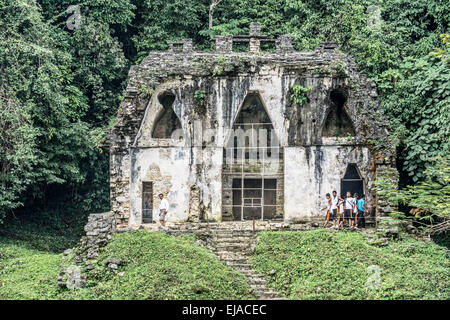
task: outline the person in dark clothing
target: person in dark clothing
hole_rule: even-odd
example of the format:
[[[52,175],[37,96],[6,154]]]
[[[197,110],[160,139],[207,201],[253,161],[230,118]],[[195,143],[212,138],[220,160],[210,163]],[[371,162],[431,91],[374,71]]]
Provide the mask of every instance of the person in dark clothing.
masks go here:
[[[366,197],[367,196],[363,195],[362,196],[357,202],[357,212],[358,210],[357,216],[356,229],[361,228],[365,228],[365,214],[368,210],[366,206]]]

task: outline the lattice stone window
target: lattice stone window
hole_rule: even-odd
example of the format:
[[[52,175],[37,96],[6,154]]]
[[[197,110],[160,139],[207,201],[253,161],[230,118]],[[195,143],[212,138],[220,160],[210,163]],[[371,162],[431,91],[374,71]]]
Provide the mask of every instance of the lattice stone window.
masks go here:
[[[279,143],[269,116],[263,105],[259,95],[251,92],[246,98],[232,128],[233,133],[224,149],[224,163],[222,171],[223,185],[222,219],[225,221],[230,220],[269,220],[283,218],[283,183],[284,179],[283,150]]]
[[[274,219],[277,214],[277,208],[278,196],[280,191],[277,187],[277,178],[257,178],[241,177],[241,178],[232,178],[232,204],[233,220],[263,220]]]

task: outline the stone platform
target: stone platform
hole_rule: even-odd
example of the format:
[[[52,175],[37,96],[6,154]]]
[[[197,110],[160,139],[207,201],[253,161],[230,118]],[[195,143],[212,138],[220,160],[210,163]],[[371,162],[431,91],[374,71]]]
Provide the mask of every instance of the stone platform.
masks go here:
[[[201,231],[214,230],[249,230],[257,232],[262,231],[300,231],[309,230],[323,226],[324,221],[322,220],[307,221],[300,223],[291,223],[283,221],[266,221],[256,220],[254,221],[242,221],[220,222],[167,222],[166,227],[168,232],[193,233]],[[150,231],[160,231],[160,223],[146,223],[141,225],[131,226],[122,226],[117,228],[119,232],[122,230],[131,230],[144,229]],[[366,217],[366,224],[369,226],[373,226],[376,220],[372,217]]]

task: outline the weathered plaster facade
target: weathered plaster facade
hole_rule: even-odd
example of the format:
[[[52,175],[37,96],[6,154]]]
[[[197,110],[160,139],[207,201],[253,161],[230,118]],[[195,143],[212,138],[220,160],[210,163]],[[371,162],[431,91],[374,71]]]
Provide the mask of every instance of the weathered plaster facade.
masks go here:
[[[130,69],[128,87],[115,125],[110,135],[111,206],[119,225],[138,225],[142,223],[144,202],[154,207],[153,218],[157,220],[158,193],[165,194],[170,204],[168,221],[237,220],[231,211],[226,209],[232,202],[231,180],[226,174],[230,168],[225,162],[224,152],[241,113],[252,109],[255,103],[246,111],[246,99],[256,99],[262,107],[261,117],[266,117],[277,138],[281,157],[281,167],[265,178],[275,178],[272,203],[270,219],[283,219],[287,221],[310,220],[323,216],[320,211],[325,193],[335,190],[341,192],[341,182],[349,164],[355,164],[363,184],[363,189],[374,212],[376,207],[376,193],[373,183],[379,166],[392,167],[395,161],[390,152],[377,150],[372,142],[389,135],[388,124],[379,105],[375,84],[357,72],[355,64],[332,43],[324,43],[314,52],[294,51],[288,35],[273,41],[259,34],[257,25],[253,24],[251,35],[247,37],[216,37],[215,52],[193,52],[191,39],[171,44],[168,52],[151,52],[140,64]],[[232,44],[237,41],[248,41],[250,50],[246,52],[232,52]],[[295,98],[295,87],[308,88],[305,102],[300,105]],[[244,166],[239,175],[252,178],[261,176],[260,166],[256,171]],[[151,183],[153,199],[143,199],[143,182]],[[275,44],[275,51],[261,51],[260,45],[265,42]],[[165,130],[176,131],[175,135],[164,137]]]

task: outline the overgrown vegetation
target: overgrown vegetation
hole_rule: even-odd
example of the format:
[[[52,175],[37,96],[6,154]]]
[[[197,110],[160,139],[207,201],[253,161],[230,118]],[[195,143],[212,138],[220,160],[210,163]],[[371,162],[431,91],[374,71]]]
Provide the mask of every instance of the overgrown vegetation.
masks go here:
[[[450,209],[448,205],[450,202],[450,156],[444,157],[437,157],[435,165],[427,168],[424,173],[425,179],[419,183],[413,186],[409,186],[405,189],[397,190],[397,186],[391,182],[380,178],[376,183],[381,190],[380,194],[388,199],[393,205],[411,208],[410,212],[417,221],[421,224],[419,227],[427,231],[437,223],[443,223],[447,224],[450,219]],[[393,212],[392,215],[398,217],[405,217],[405,214],[401,212]],[[450,229],[450,224],[446,229]]]
[[[319,230],[296,232],[261,232],[255,254],[251,259],[252,265],[265,276],[271,286],[291,299],[435,299],[448,300],[450,296],[450,262],[448,249],[439,246],[431,242],[418,241],[408,237],[400,241],[390,242],[389,246],[377,247],[369,245],[367,239],[362,233],[321,229]],[[377,273],[379,269],[380,279],[377,286]]]
[[[115,255],[127,262],[120,270],[125,276],[103,272],[84,289],[76,291],[61,291],[55,286],[61,260],[60,252],[76,243],[83,232],[86,213],[109,210],[108,155],[101,148],[101,141],[115,119],[125,86],[129,66],[140,62],[150,50],[167,49],[166,41],[192,37],[197,50],[212,50],[211,36],[248,33],[249,21],[261,22],[262,32],[270,37],[291,33],[296,49],[313,50],[323,41],[337,41],[340,48],[355,60],[360,69],[377,83],[382,106],[392,125],[393,134],[377,144],[398,144],[398,156],[402,187],[413,185],[399,192],[386,188],[389,198],[403,205],[404,211],[395,213],[400,217],[411,210],[419,218],[433,224],[448,218],[449,188],[450,94],[449,37],[450,2],[444,0],[224,0],[214,9],[214,26],[208,29],[208,11],[211,0],[92,0],[79,4],[80,17],[65,12],[73,2],[69,0],[0,0],[0,224],[0,297],[9,299],[76,298],[187,298],[244,298],[248,296],[246,281],[221,264],[203,248],[195,246],[190,238],[173,238],[158,234],[137,233],[118,235],[103,252],[101,260]],[[260,270],[268,274],[274,269],[270,284],[293,298],[361,299],[365,298],[388,299],[424,298],[449,299],[449,261],[445,249],[431,243],[407,239],[384,248],[369,247],[361,234],[329,231],[312,231],[303,233],[263,233],[253,261]],[[382,284],[379,290],[365,291],[366,268],[371,264],[379,265],[382,271]],[[243,66],[220,57],[213,75],[221,75],[229,69]],[[300,106],[307,101],[307,89],[297,85],[292,99]],[[338,77],[344,76],[345,65],[339,59],[327,67]],[[434,241],[449,247],[449,237],[444,234],[436,237]],[[80,28],[68,28],[68,18],[80,19]],[[379,17],[367,12],[369,5],[379,6]],[[205,98],[203,90],[194,93],[198,103]],[[140,88],[143,95],[149,95],[155,88]]]
[[[296,103],[300,107],[304,105],[308,100],[307,96],[307,92],[311,90],[311,89],[312,88],[308,87],[307,88],[300,85],[292,85],[290,89],[291,89],[292,92],[290,98],[291,101]]]
[[[68,28],[67,19],[79,19],[66,11],[73,3],[68,0],[0,0],[0,220],[8,213],[18,212],[21,207],[26,214],[32,207],[34,212],[54,210],[66,210],[67,204],[77,204],[79,212],[101,211],[108,208],[108,158],[99,147],[101,140],[117,112],[125,85],[128,67],[142,60],[150,50],[167,49],[166,41],[192,37],[197,50],[212,50],[211,37],[217,34],[230,35],[248,33],[249,21],[260,21],[263,33],[271,37],[287,33],[292,35],[296,49],[309,50],[316,48],[321,41],[336,40],[343,51],[349,53],[362,71],[377,82],[382,104],[399,141],[398,153],[403,187],[425,179],[424,172],[435,157],[449,152],[450,76],[448,60],[449,40],[450,2],[443,0],[284,0],[222,0],[214,10],[214,26],[208,29],[208,12],[211,1],[166,0],[94,0],[79,4],[80,28]],[[367,12],[369,5],[379,6],[379,16]],[[339,75],[343,68],[339,60],[331,68]],[[220,75],[224,66],[215,71]]]
[[[141,231],[114,235],[112,240],[102,251],[98,259],[97,276],[89,281],[84,289],[58,289],[56,282],[61,262],[61,254],[54,254],[25,247],[0,238],[0,298],[7,299],[244,299],[251,298],[249,283],[246,278],[217,260],[214,254],[205,248],[195,245],[193,237],[174,237],[159,233]],[[106,267],[107,260],[112,257],[121,260],[121,265],[115,273]]]

